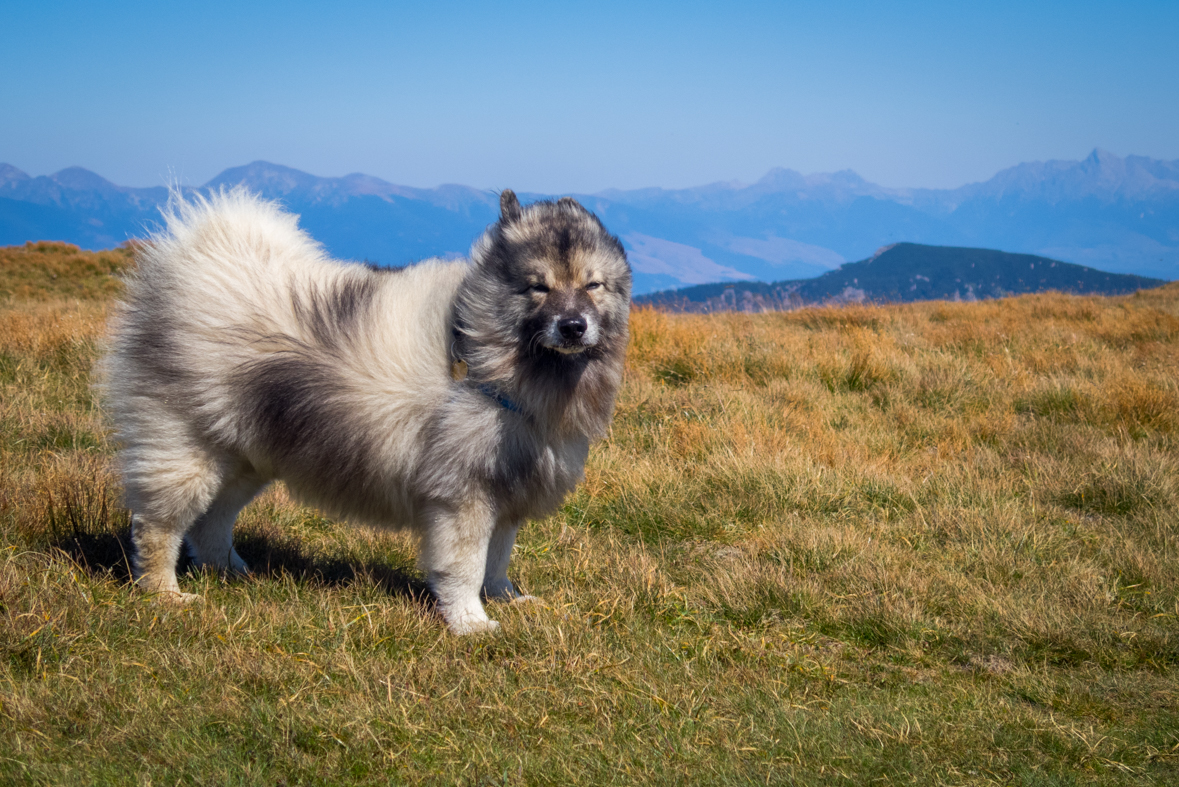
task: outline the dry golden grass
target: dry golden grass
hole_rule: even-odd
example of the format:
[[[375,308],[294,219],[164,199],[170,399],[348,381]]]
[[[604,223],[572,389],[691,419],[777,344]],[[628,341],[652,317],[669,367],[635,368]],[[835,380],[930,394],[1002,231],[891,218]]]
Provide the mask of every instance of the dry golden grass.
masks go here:
[[[86,252],[71,244],[51,241],[27,242],[24,246],[0,247],[0,299],[43,300],[62,297],[76,299],[107,299],[117,294],[120,289],[118,274],[131,264],[135,243],[129,243],[117,249],[94,252]]]
[[[244,512],[237,540],[258,575],[242,582],[194,572],[181,581],[207,601],[184,610],[156,606],[126,585],[127,516],[119,505],[109,443],[87,385],[109,301],[59,288],[60,276],[0,302],[0,781],[16,783],[427,783],[1170,784],[1179,777],[1179,286],[1112,299],[1045,295],[979,303],[814,309],[780,314],[691,316],[635,311],[625,384],[610,438],[593,450],[586,480],[560,513],[523,531],[511,573],[544,603],[492,609],[505,631],[495,638],[454,639],[432,615],[406,538],[333,524],[273,488]],[[87,293],[105,280],[82,256],[73,269]],[[0,293],[36,277],[0,267]]]

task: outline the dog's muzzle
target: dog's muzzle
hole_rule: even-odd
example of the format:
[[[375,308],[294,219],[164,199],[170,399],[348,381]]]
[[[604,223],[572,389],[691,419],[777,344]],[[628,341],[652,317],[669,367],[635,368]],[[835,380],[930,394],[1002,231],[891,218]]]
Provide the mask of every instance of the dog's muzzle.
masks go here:
[[[595,321],[580,313],[567,313],[555,318],[545,333],[544,342],[545,346],[558,352],[570,355],[579,353],[597,344],[599,331]]]

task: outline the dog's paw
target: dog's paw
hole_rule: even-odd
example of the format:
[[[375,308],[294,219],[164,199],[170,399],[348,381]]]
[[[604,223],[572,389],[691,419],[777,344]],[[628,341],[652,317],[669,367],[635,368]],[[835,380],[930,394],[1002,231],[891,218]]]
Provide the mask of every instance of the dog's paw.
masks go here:
[[[170,590],[168,591],[160,591],[152,594],[153,598],[164,603],[183,606],[198,603],[203,601],[203,596],[196,594]]]
[[[451,624],[449,628],[453,634],[460,636],[489,633],[493,633],[497,631],[501,628],[500,624],[496,621],[488,619],[481,621],[468,619],[458,623]]]
[[[509,602],[519,595],[511,582],[505,577],[498,581],[484,584],[481,593],[483,597],[488,601],[503,602]]]
[[[499,628],[499,624],[489,618],[482,605],[476,599],[465,604],[459,603],[452,606],[443,606],[440,610],[442,617],[452,633],[460,636],[490,632],[494,632]]]

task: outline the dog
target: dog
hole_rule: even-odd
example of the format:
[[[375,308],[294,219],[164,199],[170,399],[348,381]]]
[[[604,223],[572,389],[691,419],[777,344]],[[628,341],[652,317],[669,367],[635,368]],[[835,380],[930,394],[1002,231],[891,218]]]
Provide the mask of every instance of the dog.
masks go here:
[[[140,247],[100,368],[102,392],[119,447],[117,459],[132,520],[136,581],[145,591],[181,601],[198,597],[180,592],[175,569],[184,542],[195,564],[248,574],[231,541],[236,516],[268,483],[281,479],[295,498],[336,518],[383,527],[412,529],[419,538],[418,560],[446,625],[457,635],[496,630],[480,599],[521,599],[506,572],[520,524],[552,513],[582,478],[590,443],[608,430],[622,376],[628,334],[631,270],[623,247],[592,213],[570,197],[521,206],[512,190],[500,194],[500,216],[473,245],[469,260],[429,259],[397,270],[335,261],[297,225],[297,217],[241,188],[187,199],[174,196],[164,213],[164,226]]]

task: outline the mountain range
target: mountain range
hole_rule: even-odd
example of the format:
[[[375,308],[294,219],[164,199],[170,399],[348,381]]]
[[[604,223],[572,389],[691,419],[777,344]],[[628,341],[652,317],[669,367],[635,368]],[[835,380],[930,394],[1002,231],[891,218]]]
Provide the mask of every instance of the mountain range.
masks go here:
[[[856,260],[868,259],[877,248],[901,242],[938,246],[983,247],[1036,255],[1103,270],[1168,280],[1179,279],[1179,162],[1095,151],[1083,161],[1024,162],[985,181],[952,189],[891,189],[872,184],[850,171],[808,175],[777,168],[753,184],[717,183],[686,189],[611,190],[577,197],[623,240],[635,269],[635,294],[721,281],[782,281],[815,277]],[[335,256],[397,266],[429,256],[459,256],[496,216],[497,194],[456,184],[427,189],[400,186],[363,174],[326,178],[261,161],[223,171],[201,189],[243,184],[301,214],[301,224]],[[143,234],[159,220],[158,208],[167,199],[167,189],[120,187],[87,170],[74,166],[49,176],[32,177],[13,166],[0,163],[0,246],[42,239],[64,240],[90,249],[109,247]],[[549,195],[521,194],[526,201]]]
[[[1121,295],[1165,284],[1162,280],[1129,274],[1117,274],[1038,256],[975,248],[946,247],[901,243],[883,247],[869,258],[845,265],[814,278],[769,283],[757,282],[712,283],[636,296],[635,302],[667,310],[698,312],[733,311],[755,312],[788,309],[810,304],[860,302],[907,302],[927,300],[971,301],[1052,290],[1081,294]]]

